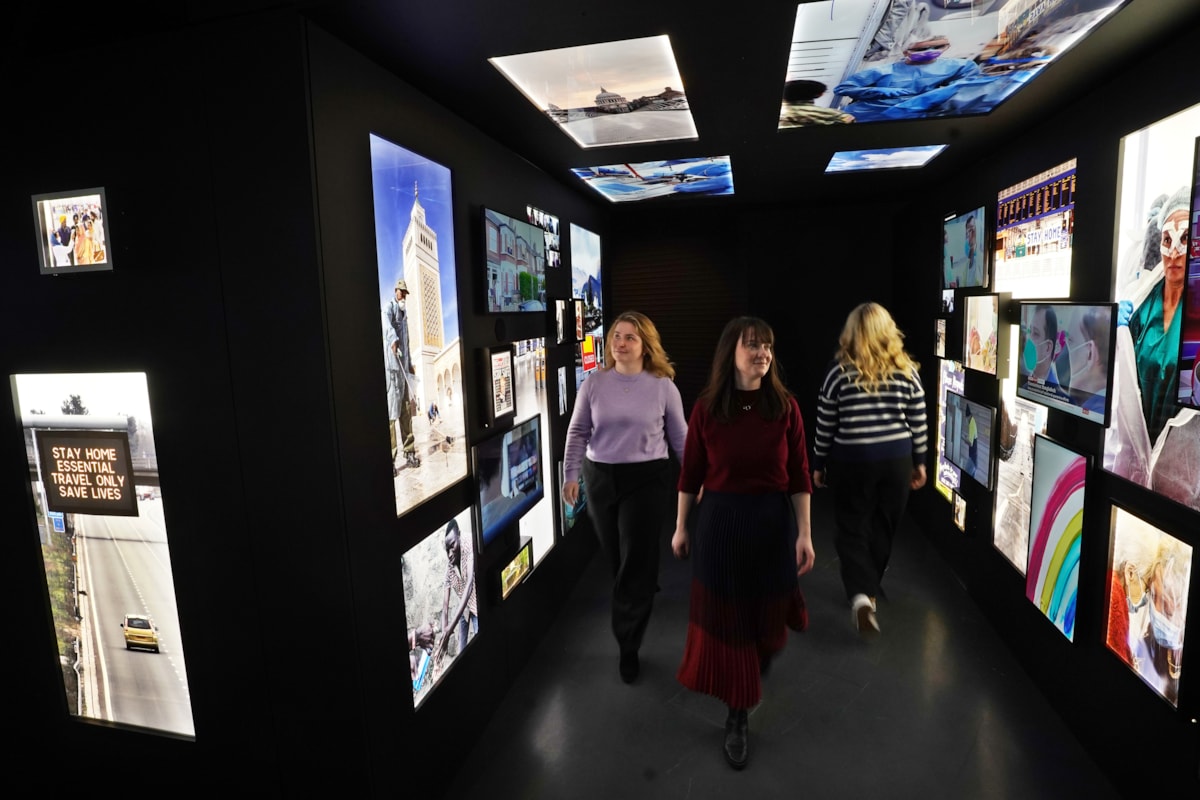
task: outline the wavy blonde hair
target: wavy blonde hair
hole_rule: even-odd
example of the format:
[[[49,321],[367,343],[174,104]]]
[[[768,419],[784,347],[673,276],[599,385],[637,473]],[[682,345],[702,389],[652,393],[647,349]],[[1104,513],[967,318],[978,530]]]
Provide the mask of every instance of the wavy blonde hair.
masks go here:
[[[660,336],[653,322],[645,315],[636,311],[626,311],[614,318],[608,330],[605,341],[605,370],[615,367],[616,362],[612,347],[612,343],[617,324],[625,322],[634,326],[642,342],[643,354],[643,369],[661,378],[675,379],[675,370],[662,345]]]
[[[839,346],[834,358],[841,364],[853,367],[859,372],[854,385],[871,393],[878,391],[886,380],[898,372],[906,375],[917,373],[920,365],[908,355],[903,346],[904,334],[899,330],[889,312],[881,304],[870,302],[861,304],[849,313],[839,340]]]

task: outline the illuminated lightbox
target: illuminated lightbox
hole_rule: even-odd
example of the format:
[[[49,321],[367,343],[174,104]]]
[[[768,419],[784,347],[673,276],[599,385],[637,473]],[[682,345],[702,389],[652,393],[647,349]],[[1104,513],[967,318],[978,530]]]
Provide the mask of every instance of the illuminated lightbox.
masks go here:
[[[729,156],[703,158],[690,158],[578,168],[571,171],[587,185],[611,202],[628,202],[666,196],[707,196],[730,195],[734,193],[732,166]]]
[[[1109,580],[1106,646],[1154,691],[1173,706],[1177,706],[1183,659],[1184,639],[1187,624],[1193,548],[1177,537],[1124,509],[1113,506],[1108,561]]]
[[[13,400],[29,465],[30,523],[24,533],[15,521],[6,532],[36,538],[42,555],[51,627],[46,630],[47,646],[55,648],[63,684],[65,711],[76,718],[190,739],[195,737],[183,637],[174,582],[166,505],[169,499],[159,480],[170,469],[158,460],[147,378],[143,372],[18,374],[11,377]],[[89,654],[86,669],[78,669],[79,647]]]
[[[1100,425],[1107,425],[1110,408],[1115,344],[1117,332],[1117,306],[1111,303],[1101,304],[1030,302],[1020,304],[1021,323],[1016,395]]]
[[[473,455],[479,495],[480,544],[484,549],[509,526],[516,522],[536,505],[544,496],[544,482],[541,440],[541,416],[536,415],[508,430],[489,437],[473,447]]]
[[[544,312],[546,308],[545,285],[546,253],[544,232],[532,224],[500,213],[491,209],[484,209],[484,224],[486,264],[486,312]]]
[[[947,145],[937,145],[842,151],[835,152],[825,170],[825,174],[847,172],[896,170],[921,168],[946,149]]]
[[[668,35],[585,45],[489,58],[492,63],[533,105],[581,147],[586,148],[699,138]]]
[[[984,209],[980,207],[964,214],[950,217],[943,221],[943,254],[942,289],[977,287],[984,288],[988,287],[988,268]]]
[[[994,255],[995,289],[1018,298],[1047,298],[1068,297],[1070,290],[1076,195],[1076,161],[1072,159],[1000,191],[998,197]]]
[[[1026,595],[1069,640],[1074,640],[1088,458],[1040,434],[1035,436],[1029,538],[1029,553],[1026,574]]]
[[[934,0],[917,21],[916,5],[881,4],[874,0],[821,0],[799,3],[790,43],[779,128],[985,115],[1034,79],[1128,0],[1096,0],[1086,3],[1027,0],[992,2],[961,0]],[[809,89],[800,95],[789,91],[789,84],[802,80]],[[911,17],[898,16],[900,7]]]
[[[988,490],[992,490],[992,463],[996,413],[994,408],[968,400],[959,394],[948,390],[946,394],[946,433],[944,443],[947,458],[965,474],[970,476]]]
[[[39,194],[32,197],[39,253],[39,267],[42,274],[65,274],[96,271],[108,271],[114,268],[110,233],[107,226],[108,207],[103,187],[66,192]]]

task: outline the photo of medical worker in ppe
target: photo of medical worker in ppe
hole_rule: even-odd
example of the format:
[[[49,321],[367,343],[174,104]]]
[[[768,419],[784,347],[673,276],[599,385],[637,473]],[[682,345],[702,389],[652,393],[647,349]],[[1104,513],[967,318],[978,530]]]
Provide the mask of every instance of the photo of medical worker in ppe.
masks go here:
[[[1110,386],[1110,356],[1112,352],[1115,323],[1115,308],[1112,304],[1026,303],[1021,305],[1021,317],[1018,368],[1017,395],[1072,414],[1099,424],[1105,424]]]
[[[913,42],[904,49],[903,60],[876,66],[870,66],[851,75],[835,87],[834,94],[852,99],[843,109],[859,122],[880,121],[924,117],[940,108],[954,95],[956,82],[981,75],[981,69],[973,60],[942,56],[950,47],[950,41],[945,36],[936,36]]]
[[[1192,170],[1200,121],[1200,106],[1194,106],[1124,137],[1121,144],[1113,297],[1119,304],[1115,357],[1111,423],[1105,436],[1104,469],[1196,510],[1200,510],[1200,412],[1179,403],[1182,330],[1186,313],[1184,298],[1190,243],[1189,211],[1195,179]]]

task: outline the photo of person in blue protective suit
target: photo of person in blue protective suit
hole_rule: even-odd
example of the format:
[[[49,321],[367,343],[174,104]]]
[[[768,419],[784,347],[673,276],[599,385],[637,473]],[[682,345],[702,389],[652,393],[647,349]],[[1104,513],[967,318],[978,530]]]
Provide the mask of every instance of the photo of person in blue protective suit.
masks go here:
[[[908,44],[904,51],[904,60],[863,69],[851,75],[835,87],[834,94],[852,99],[842,110],[861,122],[919,118],[939,113],[954,95],[960,82],[979,77],[982,73],[979,65],[968,59],[942,57],[951,44],[945,36],[935,36]]]

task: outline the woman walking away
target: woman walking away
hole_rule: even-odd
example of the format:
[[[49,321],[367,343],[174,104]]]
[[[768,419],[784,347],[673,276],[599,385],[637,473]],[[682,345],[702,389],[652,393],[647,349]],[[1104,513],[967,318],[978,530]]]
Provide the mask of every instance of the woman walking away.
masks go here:
[[[807,610],[797,579],[814,565],[809,512],[811,494],[804,426],[797,402],[780,380],[773,358],[774,333],[766,321],[740,316],[726,325],[716,348],[710,377],[691,414],[680,477],[676,529],[671,545],[677,558],[693,556],[688,632],[678,678],[686,688],[721,699],[728,706],[724,743],[725,758],[734,769],[742,769],[748,761],[748,712],[760,702],[762,681],[773,657],[785,646],[788,628],[802,632],[807,626]],[[701,490],[694,537],[688,531],[687,520]]]
[[[926,481],[927,428],[925,398],[916,363],[903,349],[903,337],[888,311],[876,302],[856,306],[845,322],[834,361],[823,382],[818,399],[813,481],[817,487],[833,487],[837,531],[835,541],[844,588],[852,610],[852,621],[861,635],[868,639],[879,632],[876,598],[892,552],[892,544],[911,490],[920,489]]]

